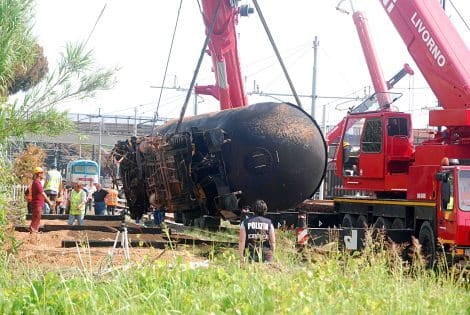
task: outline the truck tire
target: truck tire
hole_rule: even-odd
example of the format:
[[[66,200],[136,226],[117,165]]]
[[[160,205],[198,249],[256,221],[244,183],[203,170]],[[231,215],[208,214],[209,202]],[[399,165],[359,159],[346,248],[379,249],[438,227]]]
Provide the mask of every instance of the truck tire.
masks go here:
[[[436,256],[436,240],[434,232],[432,227],[429,221],[425,221],[421,226],[418,239],[421,246],[421,254],[426,263],[426,267],[429,268],[433,267],[435,262]]]
[[[347,215],[344,215],[341,226],[347,228],[351,228],[355,227],[356,222],[355,218],[351,215],[349,214],[345,214]]]
[[[393,221],[392,226],[391,224],[391,229],[403,229],[405,228],[405,224],[403,219],[399,218],[395,218]]]
[[[368,221],[366,216],[362,215],[361,215],[357,218],[355,227],[360,228],[367,228],[368,226]]]
[[[381,216],[377,218],[375,223],[374,226],[375,229],[389,229],[390,227],[390,220]]]

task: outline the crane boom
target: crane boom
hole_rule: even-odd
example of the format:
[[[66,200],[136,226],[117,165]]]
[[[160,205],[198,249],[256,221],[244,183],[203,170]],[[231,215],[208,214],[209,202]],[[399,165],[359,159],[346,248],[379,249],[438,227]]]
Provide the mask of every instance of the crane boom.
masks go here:
[[[363,51],[373,85],[375,93],[377,93],[378,101],[380,108],[384,109],[388,109],[392,101],[390,95],[387,93],[388,87],[383,75],[370,34],[369,29],[365,15],[360,11],[353,12],[353,18]]]
[[[240,12],[237,1],[232,1],[220,0],[221,2],[212,34],[210,34],[209,51],[212,60],[216,81],[216,85],[210,85],[196,86],[195,89],[196,94],[200,94],[211,95],[220,101],[220,109],[226,109],[246,106],[248,102],[243,83],[238,55],[236,32],[236,26]],[[217,1],[209,0],[202,0],[203,18],[206,28],[206,33],[209,32],[209,27],[211,19],[216,12]]]
[[[387,91],[393,87],[397,82],[407,74],[413,74],[413,70],[406,64],[402,70],[398,73],[389,81],[385,81],[383,74],[369,30],[367,19],[364,13],[360,11],[355,11],[352,16],[361,45],[375,92],[377,97],[377,101],[381,110],[389,110],[392,101],[391,96]],[[326,136],[326,140],[328,145],[338,142],[344,127],[346,118],[343,118],[340,122],[329,131]],[[357,113],[361,110],[368,110],[363,106],[360,105],[350,111]],[[337,10],[348,14],[350,13],[340,8],[338,3]]]
[[[392,22],[402,38],[407,48],[444,110],[435,111],[430,113],[430,124],[436,126],[470,126],[470,119],[465,116],[470,116],[467,112],[470,105],[470,51],[458,33],[455,27],[437,1],[423,0],[406,1],[388,0],[380,0]],[[466,118],[455,119],[460,116]]]

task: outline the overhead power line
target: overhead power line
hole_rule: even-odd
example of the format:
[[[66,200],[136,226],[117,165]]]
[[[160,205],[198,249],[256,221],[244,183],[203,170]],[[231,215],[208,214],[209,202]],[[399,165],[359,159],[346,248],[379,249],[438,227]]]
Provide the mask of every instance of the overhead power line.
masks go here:
[[[168,56],[166,64],[162,82],[162,86],[166,85],[165,84],[165,81],[167,74],[169,63],[171,56],[172,51],[175,37],[180,15],[183,0],[181,0],[179,6],[177,14],[177,16],[174,28],[171,42]],[[157,120],[160,103],[162,95],[163,89],[161,89],[160,92],[156,110],[154,116],[154,122],[152,128],[152,133],[153,133],[155,125],[156,120]]]

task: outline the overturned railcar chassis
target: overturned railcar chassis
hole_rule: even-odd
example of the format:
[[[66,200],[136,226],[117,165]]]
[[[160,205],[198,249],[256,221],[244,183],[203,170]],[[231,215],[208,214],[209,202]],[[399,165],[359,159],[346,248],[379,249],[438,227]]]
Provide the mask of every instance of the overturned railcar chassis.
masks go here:
[[[119,141],[113,151],[116,160],[120,160],[119,174],[121,178],[131,217],[137,219],[141,218],[143,214],[155,208],[166,208],[168,212],[174,212],[176,221],[190,225],[200,218],[217,222],[222,209],[236,214],[238,210],[237,192],[232,192],[229,187],[222,150],[222,146],[230,141],[222,129],[214,129],[202,131],[192,127],[191,132],[184,132],[162,136],[133,137],[126,141]]]

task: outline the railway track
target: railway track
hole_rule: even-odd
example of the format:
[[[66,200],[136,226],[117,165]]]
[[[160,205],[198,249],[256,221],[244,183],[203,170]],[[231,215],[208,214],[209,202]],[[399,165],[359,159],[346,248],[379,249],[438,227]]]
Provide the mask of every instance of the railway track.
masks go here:
[[[70,231],[65,238],[60,240],[61,248],[67,248],[79,246],[94,247],[113,247],[116,235],[124,226],[121,220],[122,216],[99,216],[89,215],[85,216],[85,225],[81,226],[67,224],[68,215],[42,215],[42,224],[39,230],[42,233],[47,233],[65,231]],[[125,222],[129,240],[129,246],[135,248],[149,247],[158,248],[176,247],[183,245],[215,245],[229,247],[234,247],[239,244],[234,240],[222,240],[211,237],[212,233],[204,231],[204,236],[199,236],[191,235],[193,229],[168,221],[164,227],[147,227]],[[29,225],[15,225],[14,230],[21,233],[29,233]],[[121,242],[117,242],[117,247],[121,246]],[[31,216],[27,215],[26,219],[30,220]],[[86,239],[82,238],[86,233]]]

